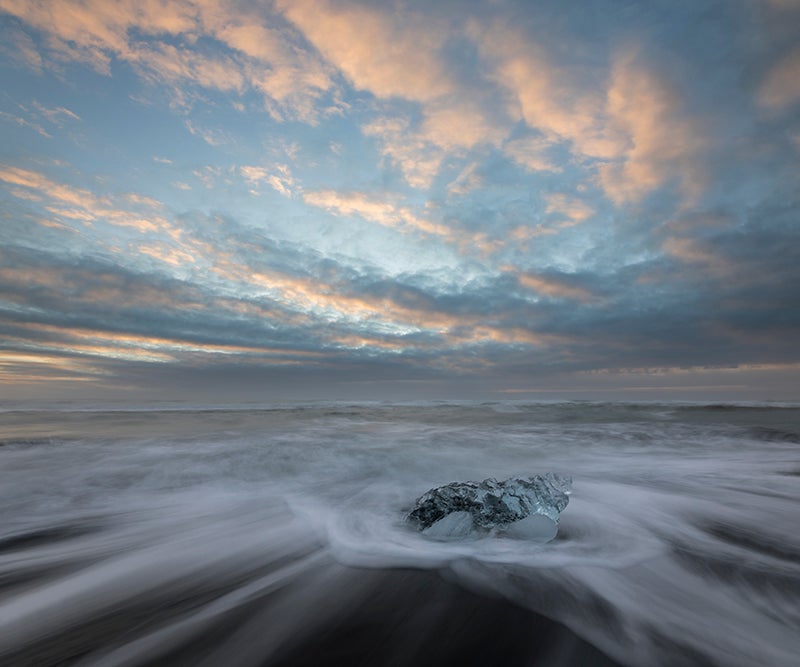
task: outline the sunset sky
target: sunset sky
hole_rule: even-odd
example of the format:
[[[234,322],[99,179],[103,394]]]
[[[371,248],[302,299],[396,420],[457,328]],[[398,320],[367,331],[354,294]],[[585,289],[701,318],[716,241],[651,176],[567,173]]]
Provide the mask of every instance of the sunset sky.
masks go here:
[[[223,401],[316,398],[548,398],[800,400],[800,0],[464,0],[375,2],[349,0],[0,0],[0,398],[113,398]]]

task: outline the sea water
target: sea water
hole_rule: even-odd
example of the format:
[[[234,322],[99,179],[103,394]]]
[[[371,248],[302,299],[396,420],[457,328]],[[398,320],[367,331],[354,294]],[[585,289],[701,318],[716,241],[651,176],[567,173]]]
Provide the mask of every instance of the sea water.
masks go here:
[[[505,664],[795,666],[800,655],[800,407],[788,405],[729,405],[574,403],[485,403],[347,404],[333,402],[278,406],[27,406],[4,403],[0,412],[0,665],[281,665],[318,663],[322,651],[353,664],[448,664],[503,660]],[[534,475],[548,472],[571,475],[574,489],[554,540],[544,544],[513,534],[469,534],[458,540],[431,540],[404,519],[418,495],[447,482]],[[559,627],[584,648],[557,648],[548,637]]]

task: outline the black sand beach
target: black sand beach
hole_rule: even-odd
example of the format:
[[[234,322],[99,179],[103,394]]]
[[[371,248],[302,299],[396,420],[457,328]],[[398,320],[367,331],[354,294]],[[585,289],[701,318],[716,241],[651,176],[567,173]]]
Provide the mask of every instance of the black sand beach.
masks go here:
[[[508,403],[504,404],[332,405],[248,409],[0,410],[0,664],[16,667],[97,666],[298,667],[306,665],[487,665],[671,667],[794,667],[800,648],[800,547],[795,526],[800,506],[800,410],[792,407]],[[575,488],[561,514],[557,537],[546,544],[489,531],[446,541],[427,538],[405,519],[416,497],[432,487],[452,481],[549,472],[570,473]]]

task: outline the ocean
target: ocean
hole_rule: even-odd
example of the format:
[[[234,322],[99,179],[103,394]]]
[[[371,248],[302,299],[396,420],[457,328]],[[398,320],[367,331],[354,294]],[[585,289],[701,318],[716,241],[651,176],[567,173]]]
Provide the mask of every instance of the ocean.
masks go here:
[[[129,407],[58,404],[44,408],[6,402],[0,406],[0,662],[8,666],[91,665],[293,666],[306,665],[459,665],[795,667],[800,659],[800,407],[783,404],[717,405],[637,403],[336,403],[225,407],[167,404]],[[417,497],[432,487],[454,481],[534,475],[550,471],[573,477],[573,491],[554,540],[545,544],[503,534],[475,534],[459,540],[432,540],[405,521]]]

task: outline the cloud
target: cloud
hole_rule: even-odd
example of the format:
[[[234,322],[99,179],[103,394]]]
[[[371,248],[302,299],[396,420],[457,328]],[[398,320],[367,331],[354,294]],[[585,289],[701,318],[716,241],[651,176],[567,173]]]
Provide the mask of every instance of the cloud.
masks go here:
[[[121,360],[190,365],[218,364],[220,354],[239,358],[240,363],[274,365],[303,362],[309,365],[339,356],[344,348],[358,355],[372,350],[398,348],[392,331],[408,331],[408,325],[392,327],[392,321],[407,321],[446,332],[460,320],[425,309],[422,302],[402,306],[403,297],[380,293],[349,294],[345,284],[337,289],[323,282],[272,270],[267,273],[252,264],[223,263],[217,274],[246,284],[254,291],[251,298],[230,299],[200,287],[158,275],[135,272],[85,257],[79,264],[41,253],[11,248],[3,252],[4,269],[0,270],[0,294],[17,304],[10,322],[0,313],[0,329],[5,329],[10,346],[40,356],[90,357],[94,365],[107,369],[109,362]],[[507,335],[484,326],[485,333],[475,330],[478,337]],[[456,338],[463,343],[470,339],[460,332]],[[324,318],[328,325],[320,330],[318,318]],[[300,348],[290,341],[306,341]],[[414,340],[405,338],[407,350]],[[243,323],[240,318],[246,313],[250,319]],[[312,317],[295,317],[304,313]]]
[[[132,44],[125,56],[137,69],[142,76],[155,82],[172,84],[178,86],[186,82],[190,82],[201,87],[226,92],[244,93],[246,85],[245,75],[240,64],[232,57],[222,54],[212,55],[177,47],[170,44],[147,43],[143,45]]]
[[[604,158],[619,153],[619,139],[607,132],[597,111],[603,107],[602,91],[596,83],[604,79],[602,69],[587,67],[583,68],[561,63],[542,47],[539,41],[504,19],[496,19],[489,22],[473,22],[470,29],[482,56],[491,72],[491,77],[506,90],[505,100],[510,117],[523,119],[529,128],[536,129],[547,142],[537,146],[539,152],[548,145],[564,141],[570,142],[573,151],[581,155]]]
[[[460,149],[468,149],[481,144],[497,145],[504,137],[507,128],[496,126],[487,115],[464,99],[460,99],[456,102],[446,100],[438,104],[427,107],[424,112],[424,118],[420,131],[421,137],[448,152],[454,152]]]
[[[738,269],[706,243],[698,239],[682,237],[668,237],[663,244],[663,250],[668,254],[684,263],[692,265],[700,270],[709,278],[718,278],[724,276],[733,276]]]
[[[49,198],[87,210],[97,207],[99,202],[96,197],[86,189],[74,188],[52,181],[39,172],[12,166],[2,166],[0,170],[0,180],[10,184],[36,191]]]
[[[757,209],[746,223],[750,242],[746,247],[736,241],[742,231],[726,219],[680,220],[666,229],[665,254],[614,273],[503,270],[445,284],[427,272],[390,277],[377,267],[357,269],[302,246],[279,243],[230,219],[196,216],[180,220],[181,244],[173,248],[189,254],[200,269],[181,280],[141,263],[127,267],[96,258],[58,256],[57,245],[45,252],[6,246],[0,264],[0,332],[8,342],[5,352],[66,361],[50,364],[55,374],[79,373],[83,365],[106,378],[130,377],[138,364],[212,371],[223,363],[260,368],[328,369],[340,379],[378,375],[399,377],[395,362],[402,359],[403,373],[430,378],[476,373],[489,377],[521,378],[527,373],[560,372],[604,368],[670,368],[684,364],[789,363],[793,358],[790,332],[800,329],[800,321],[783,307],[798,297],[797,231],[791,225],[791,205],[781,210]],[[335,214],[385,218],[388,224],[407,225],[402,208],[383,207],[370,197],[310,191]],[[739,268],[736,274],[710,274],[705,257],[686,251],[700,248]],[[159,255],[160,266],[171,267],[170,246],[149,245],[139,251]],[[25,368],[44,367],[49,362],[30,362]]]
[[[453,91],[453,85],[437,55],[448,27],[414,12],[388,12],[384,7],[351,3],[334,3],[327,0],[279,0],[277,5],[324,57],[341,71],[357,89],[366,90],[381,98],[399,97],[420,102],[430,101]]]
[[[50,122],[56,125],[61,126],[64,120],[80,121],[81,119],[76,113],[62,106],[51,108],[45,106],[34,100],[33,107]]]
[[[0,47],[1,52],[12,61],[24,67],[28,68],[37,74],[41,74],[43,70],[43,60],[32,38],[24,31],[20,29],[13,30],[7,27],[3,31],[3,35],[9,40]]]
[[[548,156],[553,143],[542,136],[531,136],[508,141],[503,148],[505,155],[529,171],[545,171],[557,173],[562,172],[562,168],[554,160]]]
[[[387,117],[383,116],[363,125],[362,130],[366,136],[378,138],[380,145],[380,152],[388,159],[390,164],[398,168],[409,185],[415,188],[426,189],[430,188],[445,157],[444,152],[437,146],[428,141],[418,133],[413,131],[408,120],[401,117]]]
[[[423,190],[430,188],[446,160],[467,155],[469,150],[481,145],[498,145],[503,138],[506,130],[493,124],[485,114],[470,104],[451,99],[447,99],[428,105],[422,111],[421,118],[414,123],[407,117],[388,114],[383,114],[361,126],[363,134],[378,139],[379,150],[391,166],[398,168],[408,185]]]
[[[216,31],[219,39],[238,51],[245,54],[258,61],[274,62],[286,59],[288,55],[284,40],[278,31],[266,26],[242,21],[240,17],[233,18],[229,16],[228,20],[219,20],[219,27]]]
[[[183,124],[191,134],[199,137],[210,146],[216,147],[232,143],[232,136],[226,131],[221,129],[204,127],[198,125],[190,119],[186,119]]]
[[[551,193],[544,195],[546,205],[545,212],[565,218],[564,226],[570,226],[582,223],[595,214],[595,210],[584,201],[575,197],[570,196],[564,193]]]
[[[701,158],[708,144],[707,133],[699,119],[688,114],[680,91],[646,56],[641,47],[624,45],[608,56],[608,65],[598,58],[578,64],[562,55],[561,50],[544,48],[553,37],[538,39],[501,19],[472,25],[471,32],[493,79],[504,88],[509,117],[523,120],[537,134],[510,140],[504,146],[505,155],[531,171],[561,172],[564,167],[552,158],[557,147],[567,147],[574,159],[588,166],[597,165],[600,186],[617,206],[634,202],[675,181],[686,201],[691,201],[699,195],[707,181]],[[559,37],[567,42],[574,41],[577,49],[579,37],[567,34]]]
[[[467,165],[451,183],[447,187],[448,194],[458,196],[467,194],[479,188],[483,185],[484,179],[478,170],[479,164],[476,160]]]
[[[551,374],[709,365],[797,363],[798,296],[797,168],[797,46],[789,3],[763,2],[743,12],[713,3],[646,4],[625,12],[611,2],[573,9],[558,2],[370,2],[350,0],[244,1],[0,0],[7,19],[3,34],[24,69],[12,75],[47,79],[47,95],[17,100],[36,81],[12,80],[2,116],[10,135],[8,164],[0,166],[2,259],[0,263],[0,375],[33,378],[168,378],[171,371],[192,378],[323,377],[360,381],[377,377],[432,381],[474,375],[501,381]],[[159,131],[130,133],[131,101],[151,97],[165,89],[172,104],[146,108],[141,127]],[[176,149],[163,129],[182,125],[197,138]],[[100,99],[119,101],[120,118],[101,117]],[[73,152],[84,173],[54,159]]]
[[[557,277],[537,275],[526,273],[517,274],[517,279],[522,286],[539,294],[554,298],[572,300],[582,302],[586,302],[591,300],[593,296],[589,290],[579,285],[570,284],[562,277]]]
[[[223,222],[199,219],[182,224],[179,246],[140,244],[137,251],[168,266],[192,262],[199,270],[188,274],[192,281],[174,278],[141,261],[124,266],[94,257],[60,257],[52,253],[12,247],[4,249],[0,274],[0,303],[13,303],[13,321],[25,331],[15,334],[14,343],[46,355],[60,354],[92,357],[92,363],[106,369],[111,360],[190,365],[216,364],[215,355],[225,354],[250,361],[253,354],[234,347],[292,346],[291,341],[305,340],[303,349],[318,352],[320,360],[360,363],[390,349],[416,367],[455,368],[454,351],[476,346],[544,345],[548,339],[517,323],[504,324],[509,301],[503,293],[494,294],[438,293],[426,278],[414,286],[373,273],[356,272],[346,266],[311,254],[307,249],[277,245],[267,238],[226,220],[228,235],[211,246],[204,241],[204,226]],[[188,350],[189,344],[209,343],[206,356],[198,357],[168,341],[180,339]],[[33,331],[47,332],[49,343],[33,343]],[[62,335],[68,342],[54,344],[54,334]],[[78,330],[94,331],[89,341]],[[256,355],[254,363],[272,363]]]
[[[782,110],[800,101],[800,46],[788,53],[773,66],[767,74],[760,88],[758,100],[761,105],[772,110]]]
[[[269,173],[266,167],[250,166],[240,166],[240,172],[243,178],[252,186],[256,186],[267,178]],[[257,194],[257,190],[251,190],[251,193]]]
[[[116,203],[108,196],[101,197],[86,189],[74,187],[54,181],[39,172],[18,167],[0,165],[0,180],[14,186],[19,186],[20,190],[11,190],[11,193],[28,200],[30,195],[43,202],[46,211],[57,218],[81,222],[85,225],[102,222],[115,226],[131,228],[141,233],[153,232],[169,228],[169,222],[153,209],[160,208],[160,204],[151,198],[128,194],[121,197],[129,206],[121,206],[122,202]],[[137,206],[146,210],[136,210]]]
[[[294,178],[288,165],[284,164],[276,164],[271,168],[260,166],[246,165],[240,167],[240,172],[243,178],[250,184],[251,188],[250,192],[255,195],[259,195],[259,187],[261,183],[267,183],[276,191],[286,197],[292,198],[295,189],[299,187]]]
[[[20,104],[16,106],[23,115],[18,115],[0,110],[0,119],[22,127],[27,127],[48,140],[53,138],[52,132],[57,128],[63,128],[66,121],[80,121],[79,115],[64,107],[48,108],[34,100],[31,106]]]
[[[136,247],[138,251],[143,254],[175,267],[179,267],[196,263],[195,258],[189,253],[176,248],[171,248],[162,242],[161,244],[140,244]]]
[[[700,194],[707,180],[701,157],[708,142],[701,123],[683,111],[680,93],[655,71],[645,65],[638,50],[628,48],[620,51],[615,59],[608,94],[608,107],[609,124],[623,140],[624,147],[612,156],[617,158],[599,168],[599,182],[609,198],[617,205],[637,201],[671,181],[676,181],[685,201],[692,202]]]
[[[52,135],[45,130],[40,124],[31,121],[19,116],[5,112],[0,111],[0,118],[7,122],[9,122],[21,127],[27,127],[29,128],[44,138],[52,139]]]
[[[379,198],[360,192],[341,193],[333,190],[308,191],[302,196],[306,202],[335,214],[344,216],[355,215],[384,226],[402,231],[415,230],[429,235],[440,236],[447,236],[451,233],[447,227],[432,222],[414,213],[410,207],[394,205],[385,195]]]
[[[498,144],[505,136],[507,128],[498,124],[474,90],[460,81],[444,52],[449,37],[459,35],[451,17],[444,19],[391,5],[367,5],[356,3],[333,3],[325,0],[278,3],[285,14],[330,63],[340,71],[356,89],[369,92],[381,101],[376,118],[362,124],[363,133],[378,140],[381,152],[393,167],[398,168],[409,185],[421,189],[429,189],[444,160],[481,144]],[[419,104],[419,117],[396,113],[390,108],[398,99]]]
[[[269,175],[267,181],[272,187],[275,190],[286,197],[292,197],[297,186],[289,168],[287,165],[276,165],[276,173]]]
[[[290,31],[272,29],[274,17],[264,10],[248,10],[234,3],[219,3],[202,0],[122,0],[112,3],[101,0],[55,0],[45,3],[31,3],[20,0],[0,0],[0,8],[47,36],[45,53],[58,60],[88,64],[102,74],[111,75],[113,60],[128,62],[148,81],[170,86],[176,99],[182,104],[191,94],[190,86],[242,95],[248,90],[261,91],[265,105],[276,118],[302,118],[312,123],[322,110],[315,107],[315,102],[333,86],[329,74],[319,59],[296,43]],[[28,42],[25,51],[29,64],[40,68],[48,65]],[[229,54],[211,48],[199,37],[207,37],[229,47]],[[18,33],[17,40],[24,40],[24,33]]]

